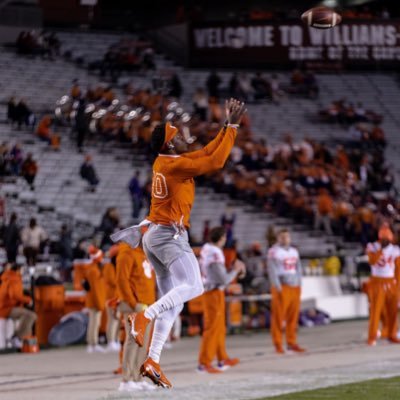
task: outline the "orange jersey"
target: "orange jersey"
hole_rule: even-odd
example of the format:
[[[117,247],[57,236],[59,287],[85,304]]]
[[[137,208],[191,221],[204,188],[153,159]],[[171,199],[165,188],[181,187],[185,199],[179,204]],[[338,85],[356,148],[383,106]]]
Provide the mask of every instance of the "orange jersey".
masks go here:
[[[119,299],[128,304],[131,308],[135,308],[136,303],[140,303],[148,305],[154,303],[156,299],[156,295],[154,274],[150,265],[146,259],[144,252],[140,247],[133,249],[126,243],[121,243],[119,246],[119,250],[117,258],[117,267],[116,280]]]
[[[157,224],[166,225],[173,223],[182,224],[186,227],[189,227],[190,212],[194,201],[195,193],[194,177],[209,173],[217,170],[223,168],[233,146],[236,136],[236,129],[228,126],[226,129],[222,129],[218,134],[215,139],[202,149],[194,152],[186,153],[179,155],[159,155],[156,159],[153,165],[152,197],[150,214],[147,219]]]

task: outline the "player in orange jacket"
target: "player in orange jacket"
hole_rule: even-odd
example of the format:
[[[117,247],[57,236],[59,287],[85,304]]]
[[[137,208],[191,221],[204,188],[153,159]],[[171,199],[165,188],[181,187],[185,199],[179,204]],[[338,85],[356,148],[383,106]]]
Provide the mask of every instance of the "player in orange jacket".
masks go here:
[[[104,348],[98,344],[98,337],[102,313],[104,311],[106,303],[106,297],[105,284],[101,264],[103,257],[103,252],[99,249],[90,245],[89,252],[92,263],[87,265],[84,273],[86,281],[86,288],[87,292],[86,299],[86,306],[89,310],[89,322],[87,332],[87,353],[100,352],[105,352]]]
[[[119,245],[117,260],[117,277],[116,281],[120,303],[118,307],[119,311],[123,314],[126,332],[129,332],[129,315],[135,312],[140,312],[155,302],[156,298],[155,277],[151,266],[147,260],[142,248],[138,247],[133,250],[126,242]],[[131,335],[127,334],[125,337],[122,366],[123,379],[119,387],[119,391],[134,391],[138,390],[149,389],[149,384],[141,379],[140,372],[140,368],[146,357],[150,337],[151,325],[148,325],[147,330],[145,334],[143,347],[139,347]],[[152,384],[150,387],[155,388]]]
[[[379,241],[367,244],[367,253],[371,270],[371,276],[369,286],[370,311],[368,337],[368,345],[375,346],[378,334],[379,323],[383,316],[385,334],[390,342],[395,343],[400,342],[397,338],[397,321],[398,291],[398,284],[395,277],[396,271],[396,265],[399,266],[400,262],[400,250],[399,246],[392,244],[394,237],[392,232],[389,227],[384,226],[379,230],[378,237]]]
[[[9,265],[1,277],[0,294],[0,318],[10,318],[19,322],[18,326],[12,339],[13,345],[16,347],[22,347],[22,340],[24,337],[32,335],[32,331],[37,315],[33,312],[23,307],[32,303],[32,298],[24,295],[23,290],[22,278],[20,272],[21,266],[16,264],[13,265]]]
[[[147,325],[156,320],[148,357],[141,368],[142,374],[149,377],[155,384],[167,388],[173,387],[161,370],[159,362],[162,349],[167,339],[174,321],[182,309],[185,302],[202,294],[204,290],[197,260],[189,244],[187,230],[195,193],[194,177],[213,172],[223,167],[230,153],[235,141],[238,126],[245,111],[243,103],[232,99],[226,103],[226,124],[214,140],[201,150],[188,153],[188,144],[178,129],[169,123],[157,125],[152,134],[151,145],[157,156],[153,165],[152,195],[150,215],[148,217],[150,227],[143,237],[143,248],[149,261],[155,269],[158,288],[162,295],[160,299],[144,311],[131,316],[131,332],[139,346],[143,346]]]
[[[116,310],[117,296],[116,273],[115,257],[117,253],[117,246],[112,246],[108,252],[109,262],[106,262],[103,268],[103,274],[105,285],[106,306],[107,318],[107,322],[106,335],[108,344],[107,349],[108,351],[117,352],[120,350],[120,343],[118,342],[119,324],[119,316]]]

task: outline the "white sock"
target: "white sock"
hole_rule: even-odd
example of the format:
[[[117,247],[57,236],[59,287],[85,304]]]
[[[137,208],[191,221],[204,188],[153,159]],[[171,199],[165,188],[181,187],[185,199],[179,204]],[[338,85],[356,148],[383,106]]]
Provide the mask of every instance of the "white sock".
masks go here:
[[[149,357],[158,364],[160,361],[160,357],[163,347],[169,336],[172,327],[174,323],[176,318],[179,318],[179,315],[183,308],[183,306],[178,306],[164,313],[156,319],[150,347],[149,352]]]

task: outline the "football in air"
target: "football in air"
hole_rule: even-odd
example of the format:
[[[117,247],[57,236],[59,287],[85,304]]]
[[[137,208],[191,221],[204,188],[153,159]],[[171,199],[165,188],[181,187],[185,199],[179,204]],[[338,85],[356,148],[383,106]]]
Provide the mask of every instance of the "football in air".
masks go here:
[[[339,24],[342,19],[340,14],[329,8],[325,7],[316,7],[309,10],[303,13],[301,17],[304,23],[314,28],[321,29],[328,29],[333,27]]]

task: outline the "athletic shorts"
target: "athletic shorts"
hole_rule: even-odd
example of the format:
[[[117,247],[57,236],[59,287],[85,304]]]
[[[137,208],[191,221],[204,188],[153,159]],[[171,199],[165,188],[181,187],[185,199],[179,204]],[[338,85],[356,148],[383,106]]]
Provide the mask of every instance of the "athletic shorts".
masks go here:
[[[176,231],[173,227],[155,224],[151,224],[147,232],[144,234],[142,242],[144,251],[150,263],[152,264],[156,271],[157,276],[162,276],[163,273],[168,274],[170,265],[184,253],[190,253],[194,256],[193,251],[189,244],[187,230],[183,231],[179,236],[173,237],[176,235]]]

